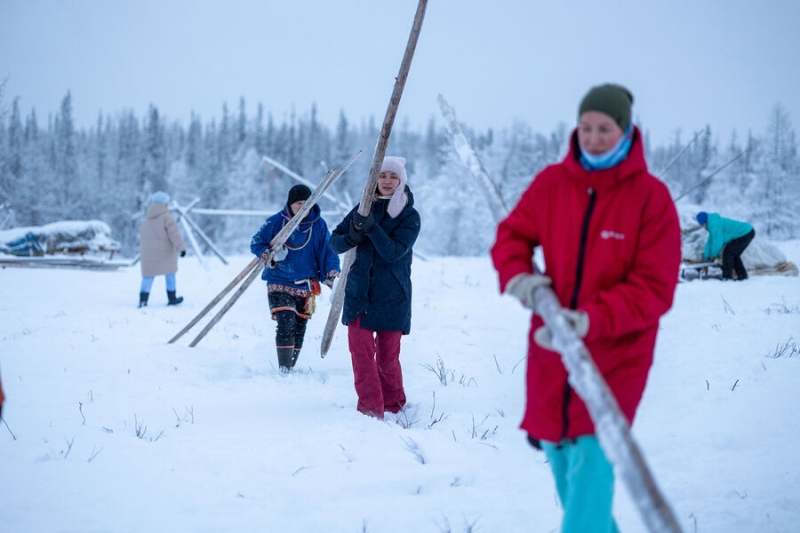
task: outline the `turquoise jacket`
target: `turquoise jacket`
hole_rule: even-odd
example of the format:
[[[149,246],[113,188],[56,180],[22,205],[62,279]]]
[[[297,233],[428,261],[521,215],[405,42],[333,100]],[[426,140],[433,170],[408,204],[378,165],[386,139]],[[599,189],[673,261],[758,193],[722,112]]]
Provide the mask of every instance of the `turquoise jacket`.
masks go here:
[[[753,226],[749,223],[722,217],[717,213],[708,213],[708,218],[706,228],[708,232],[708,237],[704,251],[704,260],[712,259],[717,257],[721,251],[724,245],[731,241],[747,234],[753,230]]]

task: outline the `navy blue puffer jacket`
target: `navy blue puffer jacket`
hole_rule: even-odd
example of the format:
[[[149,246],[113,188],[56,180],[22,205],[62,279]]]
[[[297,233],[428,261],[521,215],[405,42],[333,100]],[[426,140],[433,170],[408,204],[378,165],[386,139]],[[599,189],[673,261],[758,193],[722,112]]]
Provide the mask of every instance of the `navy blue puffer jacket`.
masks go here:
[[[348,275],[343,309],[342,322],[346,325],[361,317],[360,326],[366,329],[375,330],[410,332],[411,320],[411,299],[412,293],[411,278],[412,248],[420,232],[420,215],[413,206],[415,200],[407,187],[408,203],[395,219],[385,213],[389,199],[376,199],[371,206],[371,211],[376,223],[375,227],[357,247],[355,260]],[[340,254],[353,247],[348,237],[351,221],[357,205],[332,232],[330,246],[333,251]]]

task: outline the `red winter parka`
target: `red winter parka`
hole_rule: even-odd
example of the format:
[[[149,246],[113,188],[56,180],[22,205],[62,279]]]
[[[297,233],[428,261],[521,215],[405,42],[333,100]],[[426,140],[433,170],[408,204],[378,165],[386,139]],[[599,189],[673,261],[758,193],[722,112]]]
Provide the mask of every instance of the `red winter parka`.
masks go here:
[[[589,172],[579,165],[577,131],[572,133],[568,156],[560,163],[549,166],[536,176],[511,213],[500,223],[491,253],[502,291],[514,275],[532,272],[533,248],[541,244],[548,277],[552,279],[552,287],[563,307],[583,310],[588,314],[590,327],[584,342],[630,423],[642,397],[652,360],[659,320],[672,306],[681,258],[679,220],[670,193],[664,184],[647,171],[640,133],[636,128],[629,156],[613,168]],[[526,410],[521,426],[531,437],[552,442],[594,433],[594,427],[584,403],[567,383],[567,372],[557,352],[543,349],[533,341],[533,331],[544,324],[541,317],[533,314],[528,338],[527,395]]]

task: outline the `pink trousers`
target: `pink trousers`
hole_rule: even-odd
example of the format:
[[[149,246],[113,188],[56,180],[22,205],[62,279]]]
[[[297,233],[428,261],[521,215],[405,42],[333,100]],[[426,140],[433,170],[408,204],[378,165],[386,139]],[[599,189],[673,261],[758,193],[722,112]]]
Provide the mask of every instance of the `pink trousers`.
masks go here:
[[[360,317],[348,326],[348,341],[353,366],[355,387],[358,398],[357,410],[362,413],[382,419],[384,411],[396,413],[405,405],[406,401],[403,385],[402,371],[399,359],[402,331],[377,331],[360,328]]]

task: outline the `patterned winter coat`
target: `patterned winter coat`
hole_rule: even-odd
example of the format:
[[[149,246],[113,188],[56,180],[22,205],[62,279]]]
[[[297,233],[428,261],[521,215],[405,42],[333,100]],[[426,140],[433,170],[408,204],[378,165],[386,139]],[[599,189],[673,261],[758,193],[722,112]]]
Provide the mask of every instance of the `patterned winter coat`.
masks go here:
[[[704,260],[716,258],[720,253],[724,245],[733,240],[748,234],[754,229],[751,224],[723,217],[716,213],[708,213],[708,218],[706,228],[708,232],[708,236],[704,250]]]
[[[321,216],[321,211],[318,205],[314,205],[308,214],[287,239],[286,244],[288,255],[273,268],[265,268],[262,273],[262,278],[269,285],[279,285],[285,287],[307,289],[307,284],[297,285],[296,281],[313,279],[319,281],[324,281],[328,275],[337,274],[341,268],[338,256],[331,251],[328,245],[330,235],[326,222]],[[292,218],[290,209],[287,204],[283,210],[269,217],[250,241],[250,249],[253,254],[260,256],[274,237]]]
[[[178,252],[187,250],[176,222],[170,213],[167,204],[161,203],[152,203],[148,209],[143,223],[140,230],[141,277],[149,277],[173,273],[177,271],[177,256]]]
[[[585,344],[630,423],[642,396],[651,364],[660,317],[672,306],[681,258],[679,221],[671,196],[663,183],[647,172],[640,132],[636,129],[630,153],[621,163],[610,169],[588,172],[578,162],[577,132],[572,133],[569,155],[560,163],[549,166],[537,175],[506,219],[500,223],[491,253],[499,277],[501,292],[516,274],[532,272],[533,248],[541,244],[547,275],[552,278],[552,287],[563,307],[586,311],[590,325]],[[533,342],[533,331],[544,324],[540,316],[533,314],[529,336],[526,411],[521,426],[532,437],[553,442],[594,433],[594,427],[584,403],[572,390],[567,381],[567,372],[557,352],[544,349]]]
[[[355,259],[347,278],[342,318],[343,325],[351,324],[360,315],[360,327],[371,330],[400,331],[404,334],[410,334],[412,285],[411,280],[412,248],[420,232],[420,215],[413,206],[414,198],[407,186],[408,203],[395,219],[385,213],[389,199],[376,199],[371,206],[371,212],[377,225],[358,246]],[[332,232],[330,245],[335,253],[344,253],[353,246],[347,238],[355,207]]]

